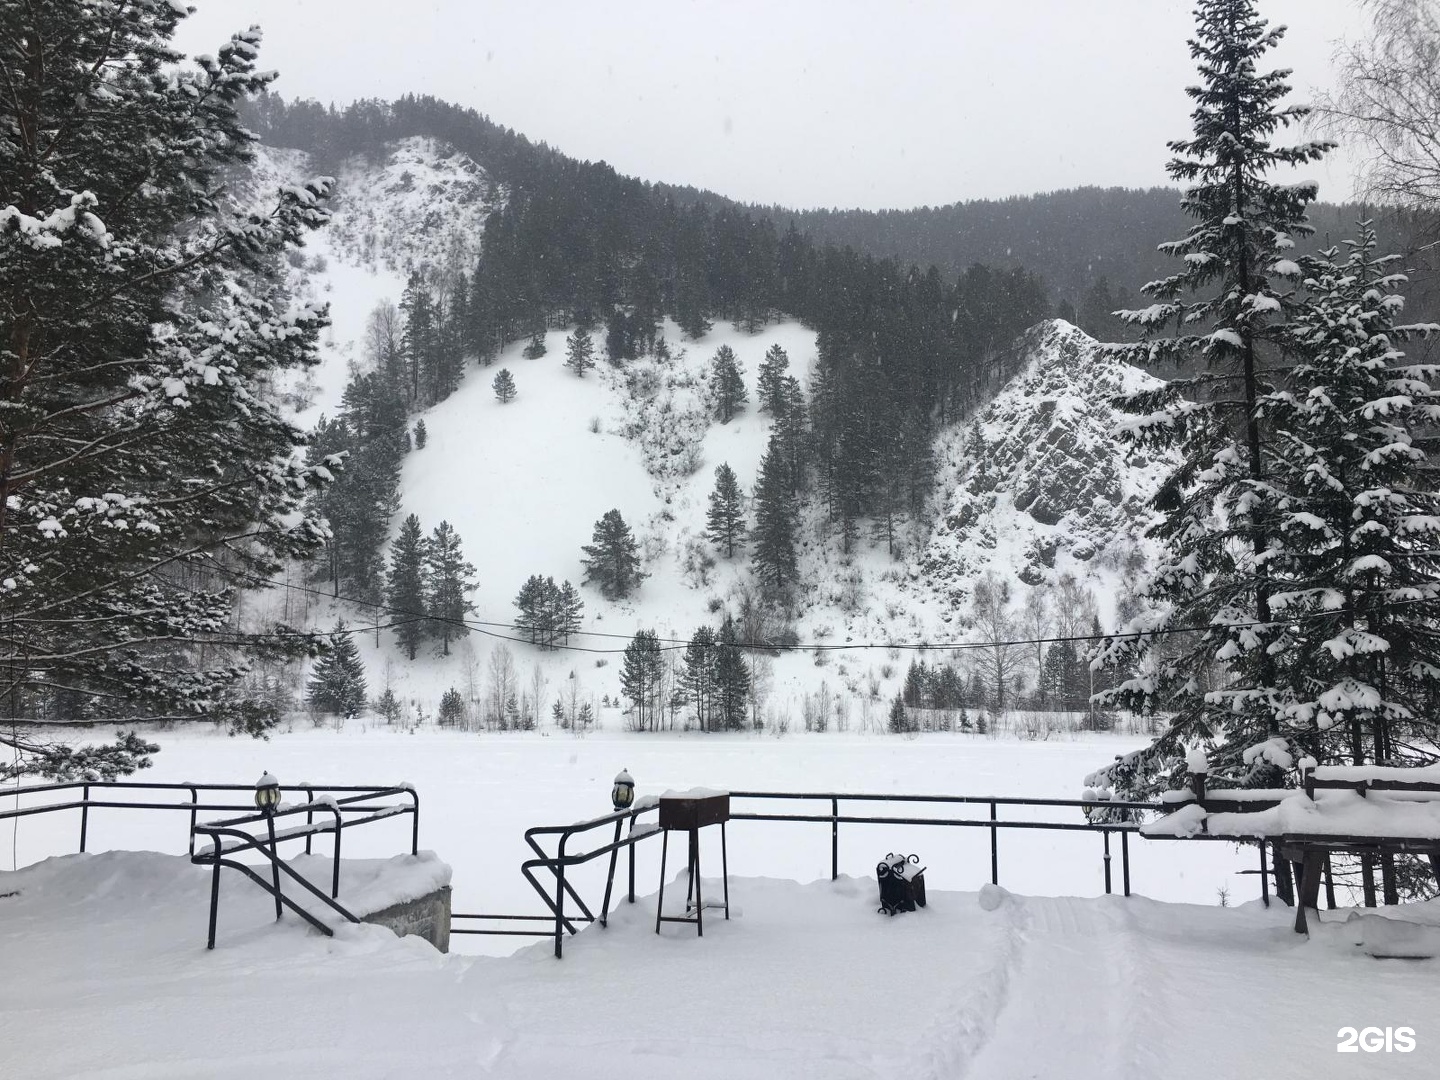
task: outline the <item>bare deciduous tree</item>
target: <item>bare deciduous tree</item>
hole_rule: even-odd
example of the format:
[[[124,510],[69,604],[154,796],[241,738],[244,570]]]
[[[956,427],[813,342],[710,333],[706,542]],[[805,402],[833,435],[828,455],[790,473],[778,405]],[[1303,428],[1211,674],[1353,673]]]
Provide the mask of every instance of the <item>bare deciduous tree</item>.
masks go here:
[[[1363,147],[1361,180],[1370,196],[1381,202],[1416,204],[1431,208],[1440,207],[1440,6],[1432,0],[1363,0],[1373,19],[1369,37],[1340,47],[1338,90],[1320,97],[1316,109],[1318,119],[1339,135]]]
[[[971,616],[976,639],[989,647],[971,650],[971,658],[978,673],[986,685],[992,708],[999,714],[1010,704],[1011,688],[1025,661],[1024,647],[1010,644],[1017,636],[1017,623],[1010,611],[1011,591],[1009,583],[988,572],[977,581],[972,595]]]

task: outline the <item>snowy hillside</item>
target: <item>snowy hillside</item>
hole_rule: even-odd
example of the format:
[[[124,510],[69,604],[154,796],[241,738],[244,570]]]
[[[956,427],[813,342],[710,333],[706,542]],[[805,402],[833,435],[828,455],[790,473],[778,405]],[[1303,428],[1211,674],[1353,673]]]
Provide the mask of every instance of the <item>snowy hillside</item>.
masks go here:
[[[298,299],[328,303],[332,324],[322,341],[322,366],[291,391],[301,424],[309,427],[324,411],[334,414],[351,364],[361,362],[367,319],[379,303],[399,301],[408,273],[424,264],[446,269],[471,266],[479,250],[481,230],[493,203],[486,201],[490,186],[481,167],[438,141],[418,137],[395,142],[382,157],[349,159],[338,171],[336,191],[329,202],[332,221],[308,239],[301,259],[291,260],[286,283]],[[261,208],[277,187],[302,181],[325,171],[302,151],[261,146],[250,169],[235,181],[236,201]]]
[[[581,380],[563,366],[566,330],[549,330],[544,357],[525,359],[518,341],[484,369],[470,360],[461,389],[423,414],[429,442],[405,458],[398,521],[413,511],[427,531],[444,519],[457,529],[477,573],[474,619],[494,624],[490,636],[472,635],[446,658],[428,652],[410,663],[384,635],[362,643],[372,693],[385,684],[429,713],[449,686],[476,698],[493,644],[505,644],[527,683],[536,670],[552,696],[574,676],[585,698],[619,695],[618,656],[547,652],[510,640],[516,593],[531,574],[581,584],[582,550],[602,513],[618,509],[639,540],[648,579],[633,597],[613,603],[586,587],[583,646],[618,653],[640,627],[681,640],[759,597],[745,554],[720,559],[703,537],[715,467],[728,462],[749,495],[772,424],[755,406],[757,369],[767,348],[780,344],[803,385],[816,355],[814,333],[795,323],[771,324],[752,336],[720,323],[700,342],[684,341],[673,323],[664,327],[672,359],[647,357],[616,370],[603,363]],[[936,442],[937,481],[927,520],[905,522],[895,554],[863,537],[849,554],[829,534],[818,498],[807,501],[797,542],[800,588],[787,626],[801,642],[878,647],[836,654],[789,653],[774,658],[768,711],[796,716],[804,696],[825,687],[856,702],[855,724],[877,727],[905,672],[891,641],[966,641],[969,588],[987,570],[1024,587],[1068,573],[1093,592],[1107,619],[1143,557],[1135,528],[1158,467],[1123,457],[1114,445],[1112,396],[1148,378],[1099,355],[1092,340],[1067,323],[1037,326],[1022,344],[1023,368],[980,413],[943,429]],[[302,424],[334,411],[350,366],[362,362],[366,320],[379,302],[399,300],[406,272],[423,264],[463,267],[474,259],[491,189],[482,169],[442,144],[411,138],[373,159],[354,158],[342,168],[333,222],[290,275],[295,291],[329,301],[333,320],[322,367],[297,403]],[[751,404],[728,424],[715,420],[709,362],[721,344],[732,347],[744,373]],[[303,153],[265,149],[252,179],[258,190],[314,171]],[[359,625],[374,621],[370,611],[323,605],[310,610],[312,625],[329,628],[338,614]],[[499,368],[510,369],[519,390],[515,401],[501,405],[489,384]]]

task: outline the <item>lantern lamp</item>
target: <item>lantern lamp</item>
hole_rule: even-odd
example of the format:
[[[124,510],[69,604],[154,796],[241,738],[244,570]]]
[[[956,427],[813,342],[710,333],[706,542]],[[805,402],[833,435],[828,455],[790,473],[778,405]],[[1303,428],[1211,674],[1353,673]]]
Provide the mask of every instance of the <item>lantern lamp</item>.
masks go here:
[[[617,812],[626,810],[630,808],[634,799],[634,782],[627,770],[623,769],[615,778],[612,790],[612,805]]]
[[[260,811],[268,815],[273,814],[281,800],[281,790],[279,781],[267,770],[257,782],[255,788],[255,804]]]

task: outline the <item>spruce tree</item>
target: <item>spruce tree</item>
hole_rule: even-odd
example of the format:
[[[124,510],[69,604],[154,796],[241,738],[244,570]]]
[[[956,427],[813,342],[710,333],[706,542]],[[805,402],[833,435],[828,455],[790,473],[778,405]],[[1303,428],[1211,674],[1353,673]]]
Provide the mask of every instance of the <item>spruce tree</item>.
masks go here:
[[[580,325],[566,340],[566,355],[565,366],[572,370],[578,377],[583,377],[586,371],[594,366],[594,344],[589,329]]]
[[[748,399],[739,363],[732,349],[727,345],[721,345],[712,360],[712,374],[717,413],[722,423],[727,423],[741,410]]]
[[[714,671],[714,718],[724,730],[742,730],[746,725],[746,708],[750,687],[750,675],[744,654],[738,644],[738,635],[732,618],[727,616],[721,628],[715,648]]]
[[[640,570],[640,560],[636,543],[629,527],[615,508],[606,512],[595,525],[591,544],[581,547],[587,557],[581,561],[585,567],[584,584],[597,584],[606,599],[622,599],[635,589],[647,575]]]
[[[357,715],[364,708],[366,697],[366,683],[363,663],[360,658],[358,649],[343,620],[339,620],[328,640],[329,649],[316,660],[308,687],[308,699],[312,707],[320,712],[329,713],[349,718]]]
[[[417,450],[422,449],[426,446],[428,435],[425,423],[423,418],[416,421],[414,436],[415,447]]]
[[[1220,740],[1210,761],[1218,776],[1245,778],[1244,750],[1278,733],[1285,704],[1272,649],[1285,630],[1274,621],[1271,599],[1277,588],[1269,558],[1278,538],[1278,513],[1263,448],[1270,437],[1258,405],[1276,386],[1285,318],[1296,306],[1290,285],[1300,272],[1291,255],[1295,237],[1309,234],[1304,208],[1316,197],[1315,184],[1272,184],[1265,173],[1318,160],[1329,144],[1274,145],[1270,139],[1279,129],[1304,117],[1307,109],[1280,104],[1289,90],[1285,71],[1260,72],[1258,65],[1284,34],[1259,17],[1254,0],[1200,0],[1196,8],[1197,30],[1189,46],[1202,80],[1186,92],[1195,100],[1193,138],[1171,143],[1170,176],[1187,185],[1180,205],[1195,221],[1185,237],[1162,248],[1185,261],[1184,269],[1145,288],[1158,302],[1122,317],[1146,333],[1141,345],[1111,347],[1115,356],[1134,363],[1203,363],[1205,371],[1123,399],[1132,417],[1121,430],[1123,443],[1153,455],[1168,454],[1178,459],[1153,501],[1163,518],[1153,532],[1165,551],[1147,589],[1150,611],[1131,626],[1143,636],[1114,641],[1106,660],[1125,663],[1146,655],[1144,676],[1123,682],[1110,697],[1138,709],[1159,700],[1173,717],[1142,763],[1144,781],[1177,762],[1184,743]],[[1161,656],[1150,633],[1180,626],[1208,627],[1181,650]],[[1231,679],[1222,695],[1206,694],[1207,670],[1217,658],[1226,665]],[[1179,331],[1172,337],[1160,334],[1173,319]]]
[[[513,377],[507,369],[501,368],[492,381],[492,388],[497,399],[503,404],[507,404],[515,398],[517,391]]]
[[[403,523],[391,547],[391,562],[387,585],[387,603],[398,623],[395,629],[397,640],[412,661],[416,658],[418,647],[425,637],[424,616],[427,608],[425,571],[426,547],[420,522],[416,515],[410,513]]]
[[[906,705],[900,696],[896,696],[892,701],[887,720],[889,730],[895,734],[905,734],[915,730],[913,722],[908,713]]]
[[[717,549],[724,548],[726,558],[733,558],[737,541],[743,543],[745,528],[745,519],[741,502],[742,498],[736,475],[726,462],[715,469],[715,486],[710,495],[707,517],[707,537]]]
[[[759,410],[768,413],[774,417],[779,417],[784,412],[784,381],[787,377],[788,365],[788,356],[784,349],[777,344],[770,347],[767,351],[758,370],[757,397]]]
[[[234,617],[235,590],[268,580],[288,560],[315,555],[326,533],[304,502],[336,465],[294,453],[304,441],[271,388],[285,373],[313,366],[325,309],[285,294],[281,259],[328,217],[322,205],[332,182],[322,179],[260,194],[265,207],[241,206],[227,194],[227,175],[248,160],[255,140],[236,115],[244,98],[260,94],[275,76],[256,70],[259,30],[243,31],[188,66],[170,44],[185,5],[146,0],[123,4],[65,2],[5,4],[0,18],[0,325],[5,377],[0,383],[0,574],[6,597],[0,648],[8,716],[22,721],[0,732],[0,778],[33,771],[56,777],[114,777],[144,765],[154,747],[132,734],[98,747],[63,745],[22,723],[28,717],[116,726],[133,719],[214,720],[261,731],[279,716],[239,690],[254,655],[299,655],[311,642],[283,627],[241,632]]]
[[[797,507],[789,482],[788,470],[776,438],[773,434],[761,463],[754,495],[755,523],[751,532],[752,560],[757,574],[768,587],[781,592],[793,581],[796,571],[795,538]]]
[[[527,359],[537,359],[545,355],[547,350],[543,331],[536,331],[522,351],[522,355]]]
[[[1434,367],[1408,362],[1396,346],[1417,331],[1434,332],[1440,328],[1396,326],[1404,277],[1391,271],[1392,258],[1377,257],[1374,228],[1366,221],[1342,262],[1333,248],[1305,261],[1307,298],[1288,329],[1297,358],[1287,387],[1261,404],[1275,434],[1269,480],[1282,497],[1276,544],[1272,546],[1272,576],[1283,583],[1270,602],[1283,619],[1277,640],[1280,671],[1282,734],[1322,762],[1390,762],[1413,753],[1402,748],[1435,742],[1435,702],[1440,699],[1440,640],[1434,632],[1440,610],[1440,498],[1428,434],[1440,412]]]
[[[792,376],[786,375],[780,380],[777,398],[773,404],[774,430],[785,460],[788,473],[790,490],[798,495],[804,483],[808,437],[806,426],[806,410],[803,392],[798,381]]]
[[[449,656],[449,641],[468,635],[469,628],[464,621],[466,616],[475,610],[467,595],[475,588],[475,568],[464,559],[460,537],[448,523],[443,520],[432,532],[425,547],[426,591],[426,610],[431,623],[431,633],[441,638],[443,654]]]
[[[456,726],[464,719],[465,707],[464,698],[456,688],[450,687],[442,694],[437,711],[437,722],[443,726]]]

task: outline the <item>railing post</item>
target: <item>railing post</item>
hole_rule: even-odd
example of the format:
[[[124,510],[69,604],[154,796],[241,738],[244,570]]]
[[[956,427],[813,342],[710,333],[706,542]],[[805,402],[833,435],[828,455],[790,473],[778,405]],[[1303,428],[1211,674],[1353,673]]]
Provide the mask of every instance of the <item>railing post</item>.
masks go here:
[[[618,846],[621,838],[623,819],[617,819],[615,824],[614,845],[611,852],[606,884],[602,905],[602,909],[599,922],[602,927],[608,927],[608,910],[613,887],[613,881],[619,850]]]
[[[1128,830],[1121,832],[1123,891],[1126,897],[1131,896],[1130,867],[1128,852]]]
[[[282,918],[282,910],[280,872],[273,814],[266,814],[267,821],[275,900],[276,921]]]
[[[565,868],[563,862],[556,864],[557,890],[556,897],[555,954],[557,959],[562,958],[563,946],[564,914],[563,914],[565,887]]]
[[[313,790],[308,783],[303,783],[299,786],[306,792],[307,798],[306,824],[308,828],[313,825],[313,810],[309,808],[313,805]],[[312,854],[312,834],[307,831],[305,842],[305,854],[308,855]]]
[[[1262,903],[1264,907],[1268,908],[1270,904],[1269,891],[1269,871],[1267,863],[1266,842],[1262,839],[1259,843],[1259,857],[1260,861],[1259,872],[1262,894]]]
[[[832,795],[831,801],[832,805],[832,881],[838,880],[838,796]]]
[[[1112,895],[1112,881],[1110,839],[1110,831],[1105,829],[1102,833],[1103,847],[1103,857],[1105,888],[1106,895]]]
[[[79,852],[86,852],[88,824],[89,796],[90,786],[87,782],[83,785],[81,822],[80,829]]]
[[[213,837],[214,851],[213,855],[214,859],[212,878],[212,890],[210,903],[207,946],[207,950],[213,950],[215,945],[217,927],[221,864],[220,860],[221,842],[217,834]]]
[[[408,790],[413,802],[412,817],[412,856],[418,855],[419,820],[420,804],[418,793],[412,786]]]
[[[190,818],[189,855],[193,857],[194,853],[195,839],[195,829],[197,822],[198,788],[194,785],[189,785],[188,789],[191,795],[192,806],[190,814]]]
[[[628,834],[630,841],[628,848],[628,903],[635,904],[635,844],[633,838],[635,815],[632,810],[629,821]]]
[[[333,853],[332,878],[332,898],[338,898],[338,893],[340,877],[341,853],[341,837],[343,826],[342,816],[337,805],[333,810],[335,817],[335,835]],[[307,843],[309,838],[307,834]]]
[[[998,885],[998,828],[993,824],[990,828],[992,884]],[[996,802],[992,799],[989,803],[990,813],[990,820],[995,823],[998,819]]]

